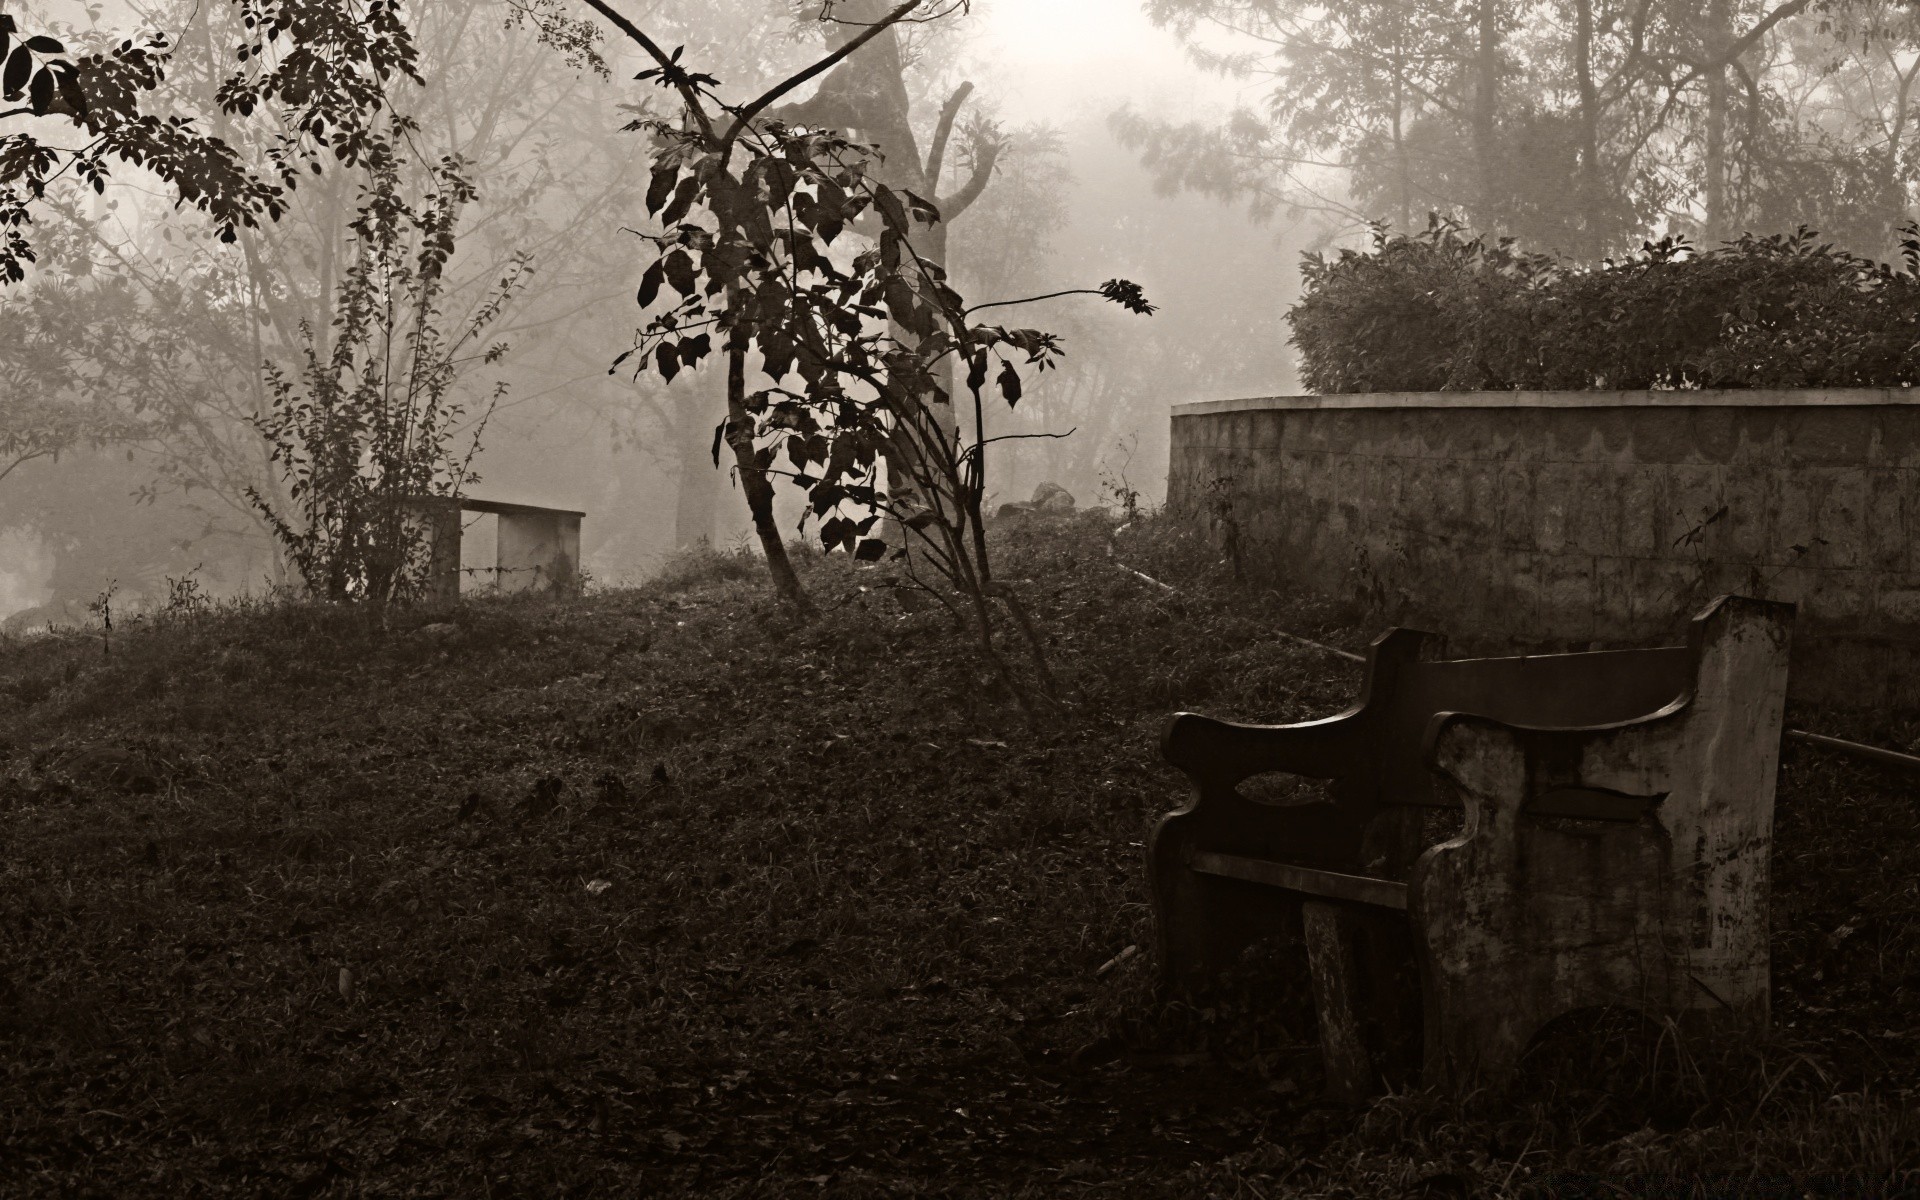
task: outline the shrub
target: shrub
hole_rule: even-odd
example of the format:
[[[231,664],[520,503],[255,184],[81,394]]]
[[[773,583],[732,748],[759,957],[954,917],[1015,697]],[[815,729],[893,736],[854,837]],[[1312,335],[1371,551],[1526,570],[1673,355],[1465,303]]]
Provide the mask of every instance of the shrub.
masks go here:
[[[1791,235],[1745,236],[1705,252],[1674,236],[1644,244],[1639,254],[1589,267],[1517,250],[1509,238],[1492,244],[1436,217],[1422,233],[1407,235],[1376,228],[1371,251],[1304,256],[1304,296],[1289,312],[1306,386],[1319,393],[1530,389],[1557,390],[1911,386],[1920,374],[1920,229],[1909,223],[1903,232],[1901,269],[1840,251],[1804,228]]]
[[[449,333],[443,333],[444,268],[453,253],[458,212],[476,195],[452,158],[434,168],[425,202],[415,206],[404,200],[395,156],[382,153],[369,164],[370,181],[351,227],[353,256],[334,304],[330,347],[302,322],[302,360],[296,373],[266,365],[270,408],[253,419],[288,487],[285,505],[249,488],[248,495],[313,595],[332,601],[385,602],[416,597],[425,590],[431,547],[418,506],[422,498],[456,496],[479,477],[470,469],[487,420],[505,385],[496,384],[492,398],[472,423],[464,457],[453,444],[467,414],[456,387],[474,362],[495,363],[506,353],[506,344],[481,345],[481,334],[500,317],[531,268],[523,255]]]

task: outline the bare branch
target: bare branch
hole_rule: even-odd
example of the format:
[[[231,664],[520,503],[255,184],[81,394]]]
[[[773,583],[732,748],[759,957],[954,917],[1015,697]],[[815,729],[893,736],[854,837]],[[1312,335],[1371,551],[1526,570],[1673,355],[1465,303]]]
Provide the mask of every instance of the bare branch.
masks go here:
[[[603,0],[584,0],[588,5],[612,23],[631,40],[641,46],[659,65],[664,72],[677,73],[680,69],[670,56],[643,31]],[[711,122],[699,101],[698,94],[690,82],[680,82],[677,87],[690,112],[706,138],[710,141],[715,137]]]
[[[926,0],[907,0],[838,50],[778,84],[753,101],[737,110],[736,118],[722,140],[729,145],[747,124],[783,95],[828,70],[907,16]],[[597,8],[601,6],[601,0],[586,0]]]
[[[958,111],[974,88],[973,83],[969,81],[961,83],[944,104],[936,127],[924,172],[927,190],[931,193],[937,193],[946,150]]]
[[[981,146],[972,174],[967,183],[951,196],[936,200],[935,205],[944,219],[950,222],[968,209],[984,190],[996,165],[1003,143],[996,138],[988,138]]]
[[[37,450],[24,453],[18,457],[3,470],[0,470],[0,480],[3,480],[17,468],[26,462],[44,457],[52,456],[55,452],[51,450]]]
[[[1045,439],[1063,439],[1071,437],[1077,430],[1077,426],[1064,432],[1038,432],[998,435],[984,439],[975,445],[987,445],[1003,441],[1014,440]]]
[[[966,311],[968,314],[992,307],[1020,305],[1066,296],[1084,294],[1103,295],[1099,289],[1083,288],[1063,290],[1026,298],[989,302],[969,307]]]

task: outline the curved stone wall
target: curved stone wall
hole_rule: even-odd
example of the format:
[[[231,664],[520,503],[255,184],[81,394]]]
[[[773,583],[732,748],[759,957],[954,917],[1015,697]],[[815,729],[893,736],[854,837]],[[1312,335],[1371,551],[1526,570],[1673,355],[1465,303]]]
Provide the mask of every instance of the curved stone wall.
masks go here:
[[[1253,576],[1290,581],[1359,602],[1380,620],[1441,630],[1469,648],[1503,649],[1519,643],[1570,647],[1668,640],[1707,598],[1728,591],[1798,602],[1794,693],[1807,697],[1865,703],[1920,702],[1920,554],[1910,533],[1920,530],[1920,390],[1375,394],[1279,397],[1176,406],[1172,419],[1168,507],[1204,519]]]

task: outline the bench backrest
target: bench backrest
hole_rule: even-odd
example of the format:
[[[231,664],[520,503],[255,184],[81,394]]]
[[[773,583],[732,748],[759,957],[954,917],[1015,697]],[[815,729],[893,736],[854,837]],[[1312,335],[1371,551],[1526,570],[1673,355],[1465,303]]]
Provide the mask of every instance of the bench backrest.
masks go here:
[[[1463,712],[1518,725],[1561,728],[1606,725],[1647,716],[1684,698],[1692,684],[1693,654],[1689,646],[1495,658],[1422,661],[1415,656],[1438,640],[1427,635],[1397,630],[1377,640],[1370,663],[1369,701],[1362,706],[1362,723],[1381,803],[1448,806],[1451,802],[1436,796],[1421,744],[1432,717],[1439,712]]]

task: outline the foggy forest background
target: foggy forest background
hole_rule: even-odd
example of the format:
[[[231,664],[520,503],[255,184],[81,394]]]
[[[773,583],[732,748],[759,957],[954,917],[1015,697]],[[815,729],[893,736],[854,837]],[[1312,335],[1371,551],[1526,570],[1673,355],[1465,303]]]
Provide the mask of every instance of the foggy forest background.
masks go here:
[[[1681,0],[1307,4],[1281,0],[1095,0],[1059,5],[976,0],[965,13],[905,31],[907,85],[922,145],[956,86],[973,82],[953,143],[961,165],[998,146],[990,183],[952,227],[947,267],[970,300],[1016,299],[1116,275],[1139,282],[1161,311],[1149,320],[1069,299],[1022,316],[1063,336],[1067,357],[988,433],[1072,432],[1069,438],[1017,442],[995,462],[988,507],[1055,481],[1088,505],[1132,489],[1153,504],[1163,492],[1169,404],[1299,390],[1285,320],[1302,252],[1363,243],[1371,221],[1419,229],[1433,212],[1587,263],[1675,232],[1700,243],[1809,226],[1853,253],[1888,258],[1915,199],[1914,84],[1920,73],[1920,16],[1901,3]],[[323,351],[349,256],[350,222],[367,181],[336,163],[293,193],[288,214],[223,245],[207,219],[128,167],[101,193],[64,178],[33,209],[37,264],[0,293],[0,622],[75,621],[111,582],[125,607],[157,602],[181,578],[214,595],[285,584],[294,577],[250,495],[282,496],[285,484],[256,423],[271,407],[270,363],[294,370],[310,330]],[[585,510],[583,566],[603,584],[644,578],[682,545],[746,541],[747,509],[711,451],[724,400],[712,366],[672,381],[608,367],[634,341],[636,284],[646,263],[647,143],[621,127],[660,98],[611,41],[606,74],[544,43],[511,0],[434,0],[408,7],[425,85],[399,84],[388,102],[418,124],[403,171],[456,158],[478,194],[461,215],[444,308],[458,323],[511,277],[517,286],[488,335],[506,354],[465,364],[454,388],[481,437],[472,495]],[[628,13],[685,48],[685,60],[744,93],[821,55],[817,5],[786,0],[633,0]],[[194,0],[84,5],[62,0],[7,8],[80,50],[164,30],[176,46],[163,96],[179,113],[218,114],[212,93],[242,37],[237,8]],[[214,118],[213,132],[255,152],[270,132]]]

